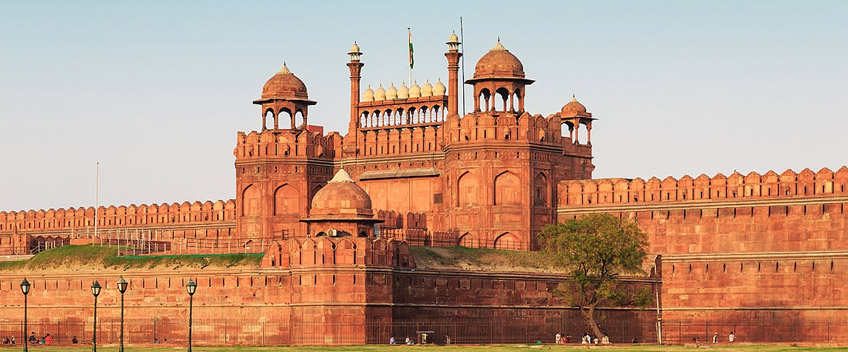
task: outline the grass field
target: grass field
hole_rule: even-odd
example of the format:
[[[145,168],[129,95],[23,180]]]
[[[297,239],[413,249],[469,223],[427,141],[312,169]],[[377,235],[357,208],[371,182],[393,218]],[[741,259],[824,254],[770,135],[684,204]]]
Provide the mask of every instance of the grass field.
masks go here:
[[[144,255],[136,256],[130,255],[118,256],[118,247],[91,245],[68,245],[40,252],[28,260],[10,261],[0,262],[0,271],[43,271],[72,268],[81,269],[111,269],[115,270],[169,268],[173,269],[188,268],[202,269],[207,267],[216,268],[228,268],[232,267],[257,268],[264,254],[211,254],[177,255]],[[457,246],[449,247],[433,247],[411,246],[410,250],[419,269],[489,271],[507,271],[557,273],[565,272],[563,268],[553,266],[543,256],[541,252],[516,251],[479,248],[469,248]]]
[[[576,345],[563,346],[549,345],[502,345],[480,346],[407,346],[368,345],[364,346],[301,347],[194,347],[193,351],[204,352],[233,352],[237,351],[254,352],[266,352],[279,351],[283,352],[298,351],[336,351],[365,352],[388,351],[423,350],[435,352],[502,352],[525,351],[626,351],[647,352],[651,351],[666,352],[695,351],[705,349],[713,351],[740,352],[797,352],[814,351],[819,352],[846,351],[846,347],[797,347],[786,345],[744,345],[709,347],[705,345],[700,348],[692,346],[656,346],[650,345],[634,346],[630,345],[618,346],[593,346],[589,347]],[[60,347],[34,346],[32,351],[56,352],[61,351],[91,351],[91,347]],[[163,351],[186,350],[183,346],[157,347],[147,346],[149,347],[127,347],[125,351],[139,352],[144,351]],[[98,347],[98,351],[108,352],[117,351],[117,347],[113,346]],[[7,350],[0,346],[0,351]]]
[[[109,269],[137,269],[170,268],[174,269],[185,268],[200,268],[211,267],[226,268],[238,266],[258,267],[263,255],[262,253],[254,254],[208,254],[172,255],[118,256],[118,246],[100,246],[91,244],[89,245],[68,245],[40,252],[28,260],[0,262],[0,271],[31,270],[31,271],[74,268]]]

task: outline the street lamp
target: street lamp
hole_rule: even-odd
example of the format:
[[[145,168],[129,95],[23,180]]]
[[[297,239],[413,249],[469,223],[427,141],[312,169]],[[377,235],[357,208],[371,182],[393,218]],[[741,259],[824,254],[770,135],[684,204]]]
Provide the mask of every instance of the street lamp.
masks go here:
[[[122,276],[117,280],[117,285],[118,289],[121,294],[121,320],[120,341],[120,351],[123,352],[124,350],[124,294],[128,287],[128,283]]]
[[[100,285],[96,280],[91,287],[91,291],[94,297],[94,309],[93,332],[93,351],[96,352],[97,350],[97,343],[96,336],[97,322],[96,318],[97,308],[97,298],[100,293],[102,287]]]
[[[194,281],[190,280],[186,285],[187,292],[190,296],[190,300],[189,323],[188,346],[188,351],[191,352],[192,350],[191,338],[192,334],[192,322],[193,300],[193,296],[196,291],[197,285]]]
[[[28,341],[26,332],[27,330],[27,300],[28,294],[30,290],[30,284],[25,277],[20,285],[22,293],[23,293],[25,300],[24,322],[23,339],[25,342],[25,347],[24,352],[28,351]]]

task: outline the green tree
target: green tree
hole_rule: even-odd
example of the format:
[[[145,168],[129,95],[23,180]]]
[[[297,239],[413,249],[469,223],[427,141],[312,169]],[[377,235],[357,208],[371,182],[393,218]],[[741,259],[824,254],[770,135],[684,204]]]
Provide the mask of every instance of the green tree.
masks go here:
[[[642,264],[646,258],[647,237],[633,221],[620,219],[608,214],[592,214],[581,218],[546,227],[540,237],[545,255],[557,265],[567,268],[570,273],[568,281],[558,286],[557,293],[566,299],[568,303],[579,308],[582,315],[596,336],[602,336],[595,314],[597,306],[607,303],[645,305],[638,292],[635,297],[632,289],[628,290],[619,279],[621,275],[633,275],[644,274]]]

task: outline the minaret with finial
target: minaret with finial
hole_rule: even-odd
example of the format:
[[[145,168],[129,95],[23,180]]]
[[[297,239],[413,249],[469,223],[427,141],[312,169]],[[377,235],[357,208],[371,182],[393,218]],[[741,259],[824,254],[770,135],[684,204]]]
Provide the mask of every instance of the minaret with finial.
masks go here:
[[[455,32],[451,34],[447,43],[448,47],[448,51],[445,55],[448,62],[448,71],[449,75],[448,84],[448,115],[459,114],[458,101],[459,97],[458,95],[459,83],[458,79],[459,63],[462,53],[459,52],[459,47],[460,43]]]
[[[364,65],[360,60],[362,53],[356,41],[351,47],[349,53],[350,61],[347,65],[350,71],[350,117],[348,131],[356,131],[359,125],[360,111],[359,112],[360,96],[360,92],[361,70]],[[356,154],[357,144],[356,133],[348,133],[349,138],[345,138],[343,154],[352,156]]]

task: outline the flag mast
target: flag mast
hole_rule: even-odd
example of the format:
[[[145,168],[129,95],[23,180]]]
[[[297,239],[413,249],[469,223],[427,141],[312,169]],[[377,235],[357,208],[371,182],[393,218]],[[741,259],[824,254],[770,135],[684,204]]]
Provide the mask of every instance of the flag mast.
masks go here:
[[[464,55],[461,56],[462,64],[462,81],[460,85],[462,86],[462,112],[463,110],[462,116],[465,116],[466,112],[465,111],[465,72]],[[461,32],[460,37],[461,42],[460,44],[461,50],[460,52],[464,54],[464,36],[462,16],[460,16],[460,28]]]
[[[98,219],[99,197],[99,161],[97,161],[96,164],[95,188],[95,207],[94,230],[94,235],[96,239],[98,236]]]

